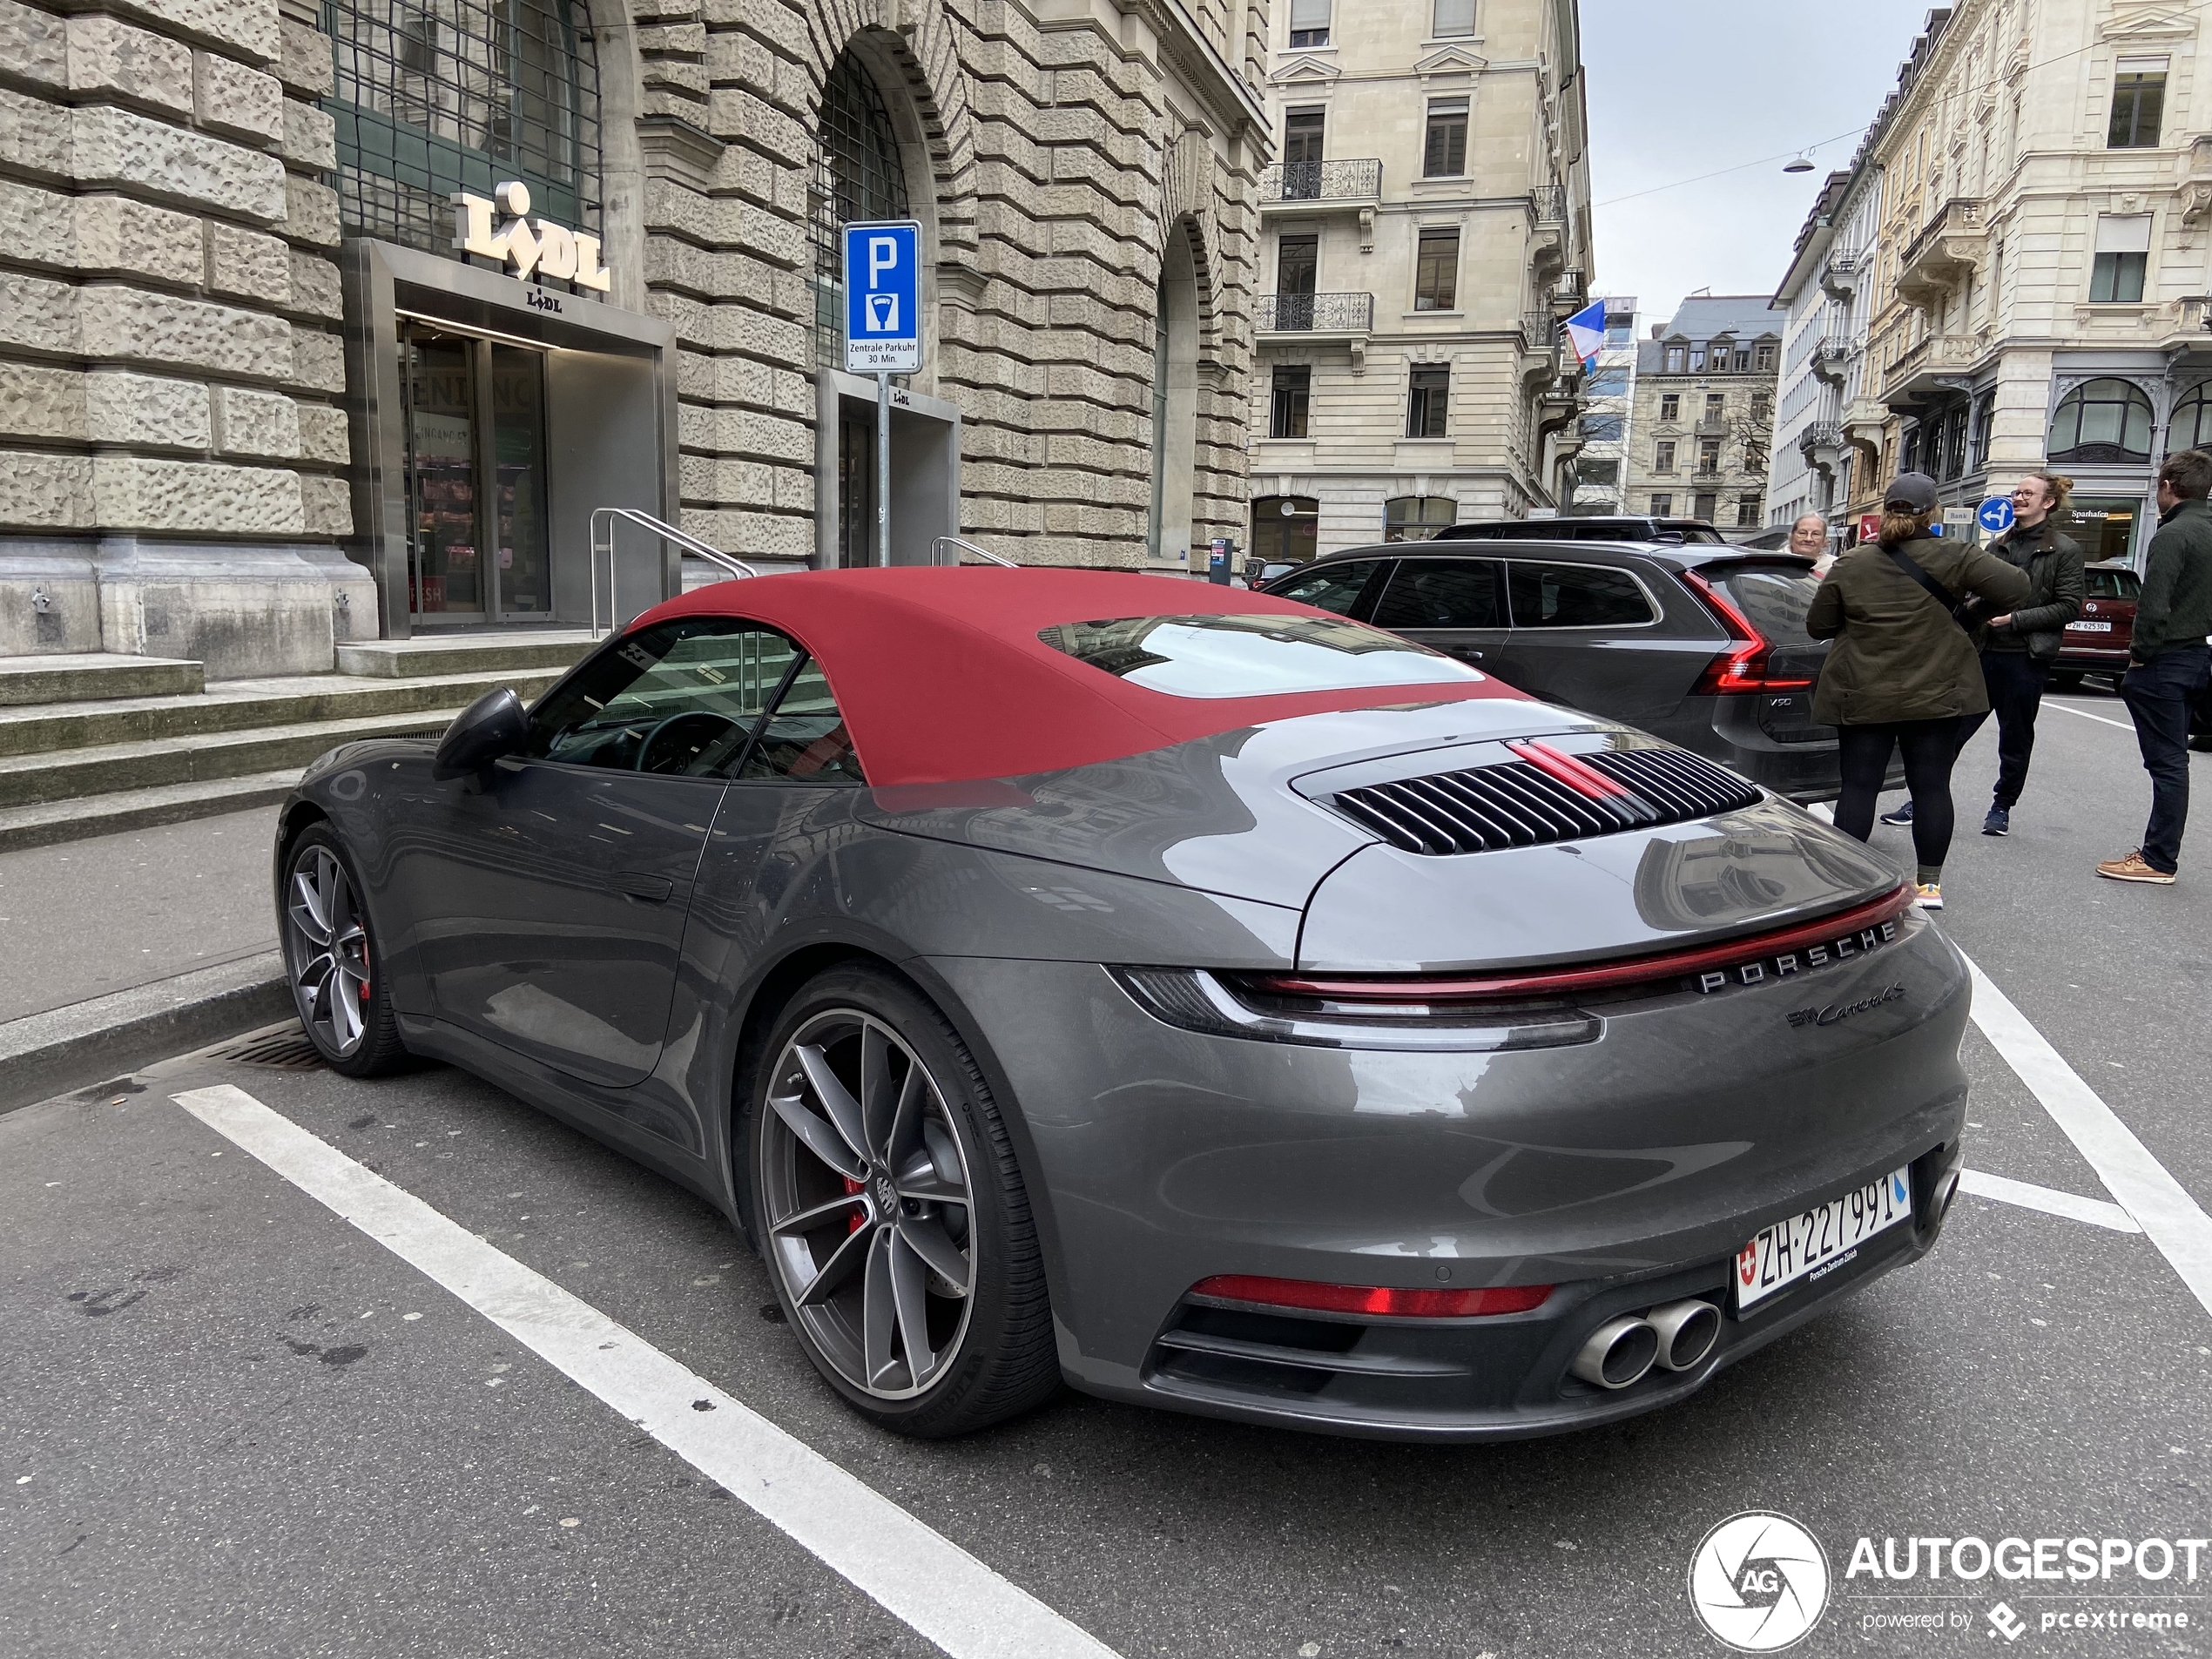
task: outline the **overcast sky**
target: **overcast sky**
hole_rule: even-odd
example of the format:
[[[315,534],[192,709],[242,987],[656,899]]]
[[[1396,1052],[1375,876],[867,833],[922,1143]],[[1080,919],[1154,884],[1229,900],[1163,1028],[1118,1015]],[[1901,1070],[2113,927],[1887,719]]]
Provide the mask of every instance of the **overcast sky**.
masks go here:
[[[1827,172],[1848,165],[1862,129],[1871,121],[1930,10],[1926,0],[1580,0],[1597,245],[1594,293],[1636,295],[1646,324],[1668,319],[1682,296],[1704,287],[1717,293],[1772,293],[1784,274],[1795,238]],[[1812,150],[1815,172],[1785,175],[1773,156],[1836,139]],[[1723,176],[1662,190],[1681,180],[1737,167]]]

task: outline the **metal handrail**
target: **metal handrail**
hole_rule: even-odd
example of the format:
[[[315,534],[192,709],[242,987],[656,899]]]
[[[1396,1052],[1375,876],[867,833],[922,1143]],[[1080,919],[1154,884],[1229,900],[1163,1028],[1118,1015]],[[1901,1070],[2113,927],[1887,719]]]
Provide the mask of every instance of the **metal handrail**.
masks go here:
[[[591,630],[594,638],[599,637],[599,583],[600,558],[603,552],[606,560],[610,630],[614,624],[615,586],[615,524],[624,520],[648,530],[661,542],[705,559],[742,578],[759,576],[758,570],[726,553],[639,509],[623,508],[599,508],[590,514]]]
[[[942,563],[945,550],[949,548],[958,553],[973,555],[994,564],[1007,568],[1020,568],[1017,562],[995,553],[963,537],[950,535],[935,537],[932,545],[932,557],[934,562]]]

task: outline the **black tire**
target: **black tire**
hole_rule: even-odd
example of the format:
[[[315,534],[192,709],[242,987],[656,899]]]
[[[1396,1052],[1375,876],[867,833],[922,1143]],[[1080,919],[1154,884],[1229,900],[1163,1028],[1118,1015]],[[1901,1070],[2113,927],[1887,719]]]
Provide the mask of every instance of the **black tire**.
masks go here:
[[[2080,687],[2084,677],[2080,671],[2054,669],[2049,677],[2049,682],[2052,687],[2062,691],[2072,691]]]
[[[779,1015],[752,1079],[745,1132],[753,1231],[786,1318],[810,1360],[853,1408],[880,1426],[917,1438],[948,1438],[995,1425],[1038,1404],[1058,1388],[1060,1372],[1042,1261],[1024,1184],[1000,1109],[973,1057],[944,1015],[909,983],[881,968],[853,962],[829,969],[805,986]],[[834,1109],[817,1082],[825,1068],[851,1086]],[[882,1134],[847,1134],[838,1123],[883,1124]]]
[[[375,934],[358,900],[363,886],[344,843],[327,824],[315,824],[300,833],[287,848],[280,903],[280,928],[284,961],[297,1013],[312,1044],[331,1069],[347,1076],[364,1078],[389,1074],[406,1066],[410,1059],[401,1040]]]

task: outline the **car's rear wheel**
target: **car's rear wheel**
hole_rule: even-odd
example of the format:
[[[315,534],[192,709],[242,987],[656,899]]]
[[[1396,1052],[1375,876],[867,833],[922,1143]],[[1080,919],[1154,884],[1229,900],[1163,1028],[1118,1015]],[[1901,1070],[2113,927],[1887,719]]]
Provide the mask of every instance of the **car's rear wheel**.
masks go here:
[[[2071,691],[2080,687],[2084,678],[2081,671],[2054,669],[2049,677],[2049,682],[2052,687],[2063,691]]]
[[[396,1069],[408,1059],[398,1033],[386,981],[352,867],[336,834],[318,824],[295,840],[287,857],[283,894],[283,948],[287,973],[300,1019],[315,1049],[332,1068],[346,1075],[368,1077]]]
[[[756,1080],[748,1138],[754,1220],[786,1316],[810,1359],[851,1405],[883,1426],[917,1436],[946,1436],[978,1429],[1029,1407],[1057,1386],[1058,1370],[1042,1265],[1025,1190],[1001,1118],[974,1060],[944,1017],[906,983],[881,970],[858,965],[835,968],[812,981],[785,1010],[765,1049],[769,1062]]]

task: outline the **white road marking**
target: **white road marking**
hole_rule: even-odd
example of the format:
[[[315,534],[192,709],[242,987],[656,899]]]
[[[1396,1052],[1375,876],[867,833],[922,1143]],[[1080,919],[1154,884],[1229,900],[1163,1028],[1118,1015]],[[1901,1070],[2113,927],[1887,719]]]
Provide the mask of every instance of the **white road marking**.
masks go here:
[[[726,1489],[953,1659],[1117,1659],[1116,1652],[836,1465],[610,1318],[235,1087],[222,1085],[174,1095],[184,1109],[452,1293]]]
[[[2132,721],[2117,720],[2105,715],[2092,712],[2054,699],[2046,698],[2043,705],[2132,732],[2134,729]]]
[[[1959,1189],[1965,1192],[2126,1233],[2141,1234],[2143,1230],[2126,1211],[2117,1204],[1969,1169],[1960,1171]]]
[[[1966,959],[1973,981],[1973,1018],[1985,1035],[2076,1146],[2118,1202],[2137,1222],[2207,1311],[2212,1313],[2212,1218],[1972,960]]]

